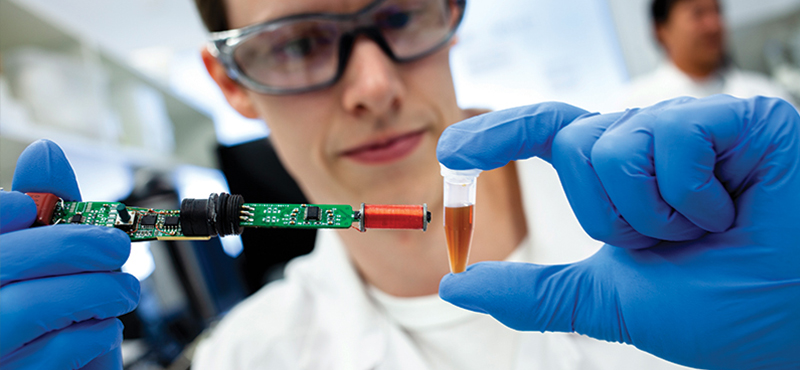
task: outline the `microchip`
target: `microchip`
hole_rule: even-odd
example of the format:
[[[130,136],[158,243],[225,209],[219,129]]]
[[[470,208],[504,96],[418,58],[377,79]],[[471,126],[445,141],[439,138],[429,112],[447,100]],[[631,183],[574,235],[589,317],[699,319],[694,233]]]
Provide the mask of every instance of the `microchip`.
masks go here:
[[[157,219],[157,215],[146,215],[141,218],[140,225],[145,226],[154,226],[156,223]]]
[[[179,223],[179,217],[175,216],[166,216],[164,222],[164,226],[174,227],[178,225]]]
[[[316,220],[320,220],[320,208],[316,206],[309,206],[306,211],[306,215],[305,219],[311,221]]]
[[[69,222],[74,224],[78,224],[82,222],[83,220],[83,216],[80,214],[76,214],[71,217]]]

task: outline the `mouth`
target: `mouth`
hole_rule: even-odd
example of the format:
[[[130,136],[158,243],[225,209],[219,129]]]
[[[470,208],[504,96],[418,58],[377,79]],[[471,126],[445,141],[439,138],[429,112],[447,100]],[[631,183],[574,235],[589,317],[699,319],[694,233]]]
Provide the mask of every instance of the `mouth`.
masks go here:
[[[367,143],[345,151],[341,155],[358,163],[367,164],[384,164],[400,160],[404,158],[414,151],[421,141],[426,130],[423,129],[409,133],[376,140]]]

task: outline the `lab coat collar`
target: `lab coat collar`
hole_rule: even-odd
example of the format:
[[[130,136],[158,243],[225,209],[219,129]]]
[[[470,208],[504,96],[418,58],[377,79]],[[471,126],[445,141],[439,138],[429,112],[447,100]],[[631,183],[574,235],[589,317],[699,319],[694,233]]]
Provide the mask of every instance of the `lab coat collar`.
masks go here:
[[[669,60],[667,60],[662,62],[658,70],[663,76],[663,81],[673,81],[678,82],[682,85],[692,89],[698,90],[721,91],[723,90],[728,70],[727,68],[720,68],[707,78],[700,80],[692,78],[681,70],[673,63]]]
[[[314,252],[307,256],[309,260],[303,263],[287,265],[286,278],[298,280],[313,293],[314,298],[319,301],[312,306],[316,311],[313,316],[326,325],[313,325],[315,333],[309,333],[309,338],[327,338],[329,347],[325,354],[331,356],[323,368],[340,369],[374,369],[384,356],[386,349],[385,334],[386,324],[380,317],[365,293],[364,283],[357,273],[339,237],[331,230],[319,230]],[[310,357],[320,357],[314,342],[310,340],[303,352]]]

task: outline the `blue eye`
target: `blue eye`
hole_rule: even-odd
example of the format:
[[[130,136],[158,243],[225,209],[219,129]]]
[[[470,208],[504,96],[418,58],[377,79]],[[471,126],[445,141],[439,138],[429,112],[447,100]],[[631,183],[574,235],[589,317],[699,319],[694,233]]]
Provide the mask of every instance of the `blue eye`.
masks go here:
[[[410,19],[410,13],[404,12],[398,12],[387,15],[383,22],[387,28],[397,29],[402,28],[407,25]]]
[[[292,58],[308,58],[320,53],[324,53],[335,41],[331,35],[323,34],[319,32],[314,32],[316,33],[295,38],[287,41],[279,45],[273,49],[272,53],[277,56]]]
[[[294,57],[302,57],[307,55],[311,53],[313,46],[314,42],[309,38],[299,38],[286,43],[281,50],[287,54]]]
[[[394,7],[392,7],[381,12],[376,15],[375,20],[377,26],[384,29],[397,30],[408,26],[412,19],[412,11],[404,10]]]

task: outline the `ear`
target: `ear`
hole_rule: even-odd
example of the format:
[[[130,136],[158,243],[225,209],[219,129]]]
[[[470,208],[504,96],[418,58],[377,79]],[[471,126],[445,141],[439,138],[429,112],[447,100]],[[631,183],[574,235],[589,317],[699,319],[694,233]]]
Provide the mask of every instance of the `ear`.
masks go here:
[[[228,76],[223,65],[205,48],[201,51],[202,59],[210,76],[217,84],[231,106],[243,116],[249,118],[258,118],[259,116],[246,90]]]
[[[458,44],[459,40],[459,38],[458,34],[454,34],[456,35],[453,35],[449,43],[449,47],[453,48],[452,47]]]
[[[665,37],[665,33],[667,32],[666,28],[667,28],[666,24],[657,24],[653,26],[653,33],[657,42],[660,46],[666,50]]]

